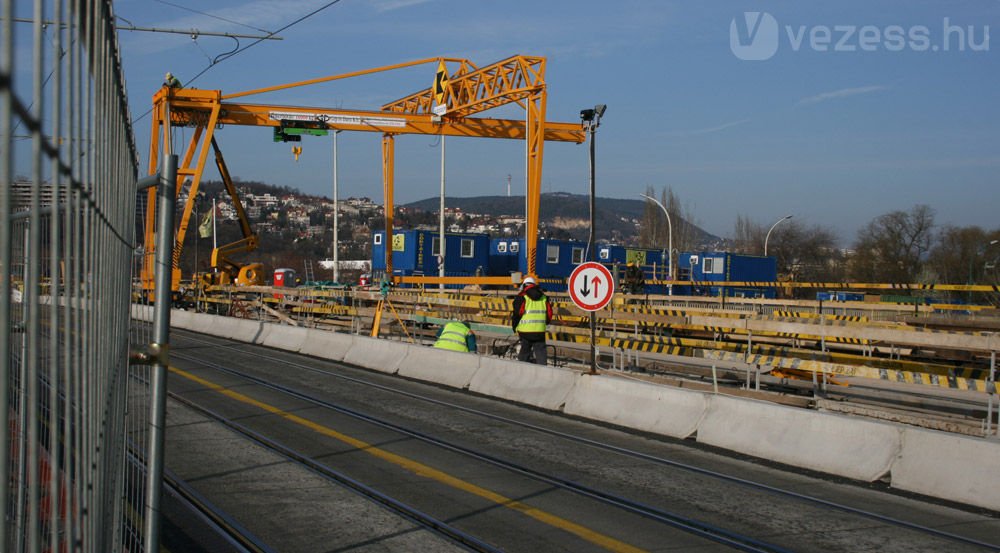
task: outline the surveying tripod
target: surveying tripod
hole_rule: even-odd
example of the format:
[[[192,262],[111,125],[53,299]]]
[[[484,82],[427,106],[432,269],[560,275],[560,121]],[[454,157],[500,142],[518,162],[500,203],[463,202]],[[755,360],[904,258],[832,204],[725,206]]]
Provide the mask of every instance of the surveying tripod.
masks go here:
[[[381,319],[386,305],[387,305],[402,328],[404,333],[412,344],[414,340],[407,330],[406,326],[396,310],[388,296],[390,289],[390,281],[386,278],[382,278],[380,285],[380,294],[381,298],[378,302],[373,319],[373,324],[371,333],[371,337],[378,337],[380,329]]]

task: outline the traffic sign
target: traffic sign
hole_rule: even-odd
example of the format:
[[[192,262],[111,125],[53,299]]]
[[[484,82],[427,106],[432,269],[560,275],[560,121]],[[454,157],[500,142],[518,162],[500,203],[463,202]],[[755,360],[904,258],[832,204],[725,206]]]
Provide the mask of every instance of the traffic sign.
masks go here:
[[[569,293],[572,300],[577,306],[586,311],[596,311],[601,309],[609,303],[614,293],[614,283],[611,273],[604,265],[594,262],[586,262],[576,267],[569,279]]]

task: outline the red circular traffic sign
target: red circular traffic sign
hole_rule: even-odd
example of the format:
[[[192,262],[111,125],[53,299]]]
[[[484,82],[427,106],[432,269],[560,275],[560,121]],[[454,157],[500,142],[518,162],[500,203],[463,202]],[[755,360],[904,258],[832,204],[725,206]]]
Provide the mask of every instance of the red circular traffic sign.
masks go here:
[[[609,303],[614,293],[614,281],[610,272],[604,265],[594,262],[586,262],[576,267],[569,279],[569,293],[572,300],[578,307],[586,311],[596,311],[601,309]]]

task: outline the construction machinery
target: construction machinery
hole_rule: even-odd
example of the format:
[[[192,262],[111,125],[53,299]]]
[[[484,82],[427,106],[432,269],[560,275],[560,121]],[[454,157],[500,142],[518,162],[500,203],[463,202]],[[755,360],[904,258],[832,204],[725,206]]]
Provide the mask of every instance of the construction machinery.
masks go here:
[[[333,130],[382,132],[382,165],[386,237],[391,242],[394,207],[394,147],[396,135],[412,134],[517,139],[525,139],[527,161],[526,246],[529,274],[535,274],[537,236],[544,141],[582,143],[587,138],[581,123],[546,122],[545,57],[515,56],[481,68],[466,59],[432,58],[231,94],[220,91],[163,87],[154,94],[149,167],[152,175],[162,157],[170,154],[173,127],[194,128],[177,170],[177,195],[187,197],[175,236],[173,286],[176,291],[180,284],[179,257],[211,144],[225,182],[227,173],[215,137],[217,129],[229,125],[273,127],[275,140],[298,140],[304,134],[318,134]],[[430,63],[438,64],[431,86],[383,106],[379,111],[237,103],[237,98]],[[213,251],[213,266],[225,274],[259,278],[260,268],[232,263],[228,256],[238,251],[250,251],[257,245],[256,236],[245,226],[243,239]],[[153,289],[152,245],[155,226],[155,190],[149,190],[145,230],[147,249],[141,275],[142,289],[147,292]],[[494,284],[511,284],[509,277],[394,277],[395,282]],[[525,120],[483,118],[472,116],[514,102],[526,110]],[[391,249],[386,252],[387,275],[392,275]],[[226,189],[238,205],[238,197],[229,182]]]

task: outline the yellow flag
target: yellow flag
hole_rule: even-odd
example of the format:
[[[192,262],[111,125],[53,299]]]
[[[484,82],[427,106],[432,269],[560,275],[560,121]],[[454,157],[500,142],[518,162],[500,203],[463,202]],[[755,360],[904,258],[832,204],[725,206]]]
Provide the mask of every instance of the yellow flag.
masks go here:
[[[205,215],[203,219],[198,228],[199,236],[202,238],[206,238],[211,237],[213,233],[212,222],[212,211],[208,211]]]

